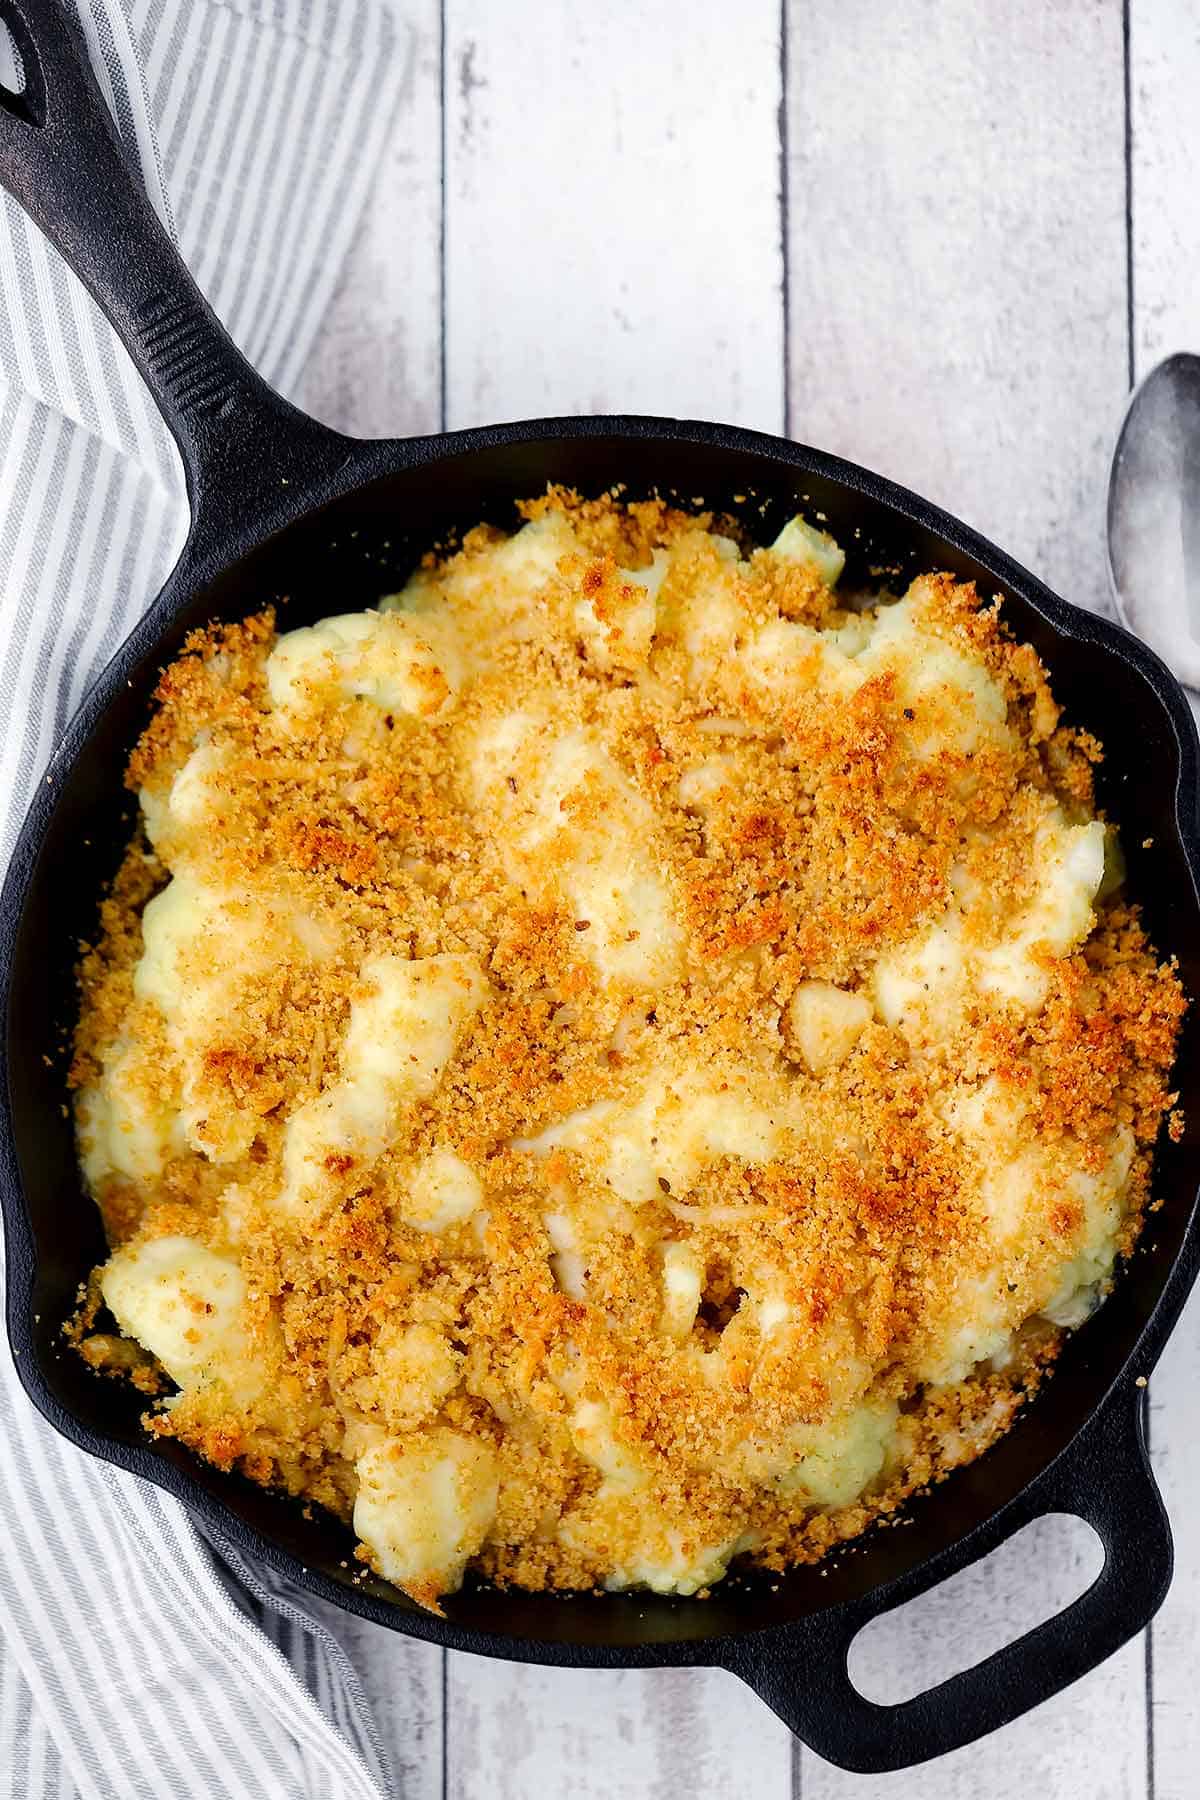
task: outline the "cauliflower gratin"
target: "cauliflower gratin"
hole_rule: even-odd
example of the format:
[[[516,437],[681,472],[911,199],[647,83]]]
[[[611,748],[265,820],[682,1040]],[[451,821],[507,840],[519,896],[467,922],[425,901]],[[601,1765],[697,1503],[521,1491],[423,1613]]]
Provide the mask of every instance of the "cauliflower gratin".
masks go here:
[[[1092,805],[1093,738],[1063,726],[1038,657],[949,575],[922,575],[902,595],[838,592],[843,558],[832,539],[798,517],[764,550],[709,515],[551,491],[512,536],[481,527],[373,609],[282,632],[271,613],[197,634],[160,680],[155,715],[130,763],[141,820],[84,959],[73,1081],[81,1160],[112,1245],[70,1329],[91,1365],[132,1379],[148,1396],[147,1428],[352,1521],[363,1562],[431,1608],[473,1569],[501,1585],[699,1592],[739,1557],[773,1570],[817,1558],[981,1450],[1006,1428],[1071,1328],[1101,1299],[1147,1205],[1152,1143],[1176,1099],[1166,1087],[1184,999],[1122,896],[1119,848]]]

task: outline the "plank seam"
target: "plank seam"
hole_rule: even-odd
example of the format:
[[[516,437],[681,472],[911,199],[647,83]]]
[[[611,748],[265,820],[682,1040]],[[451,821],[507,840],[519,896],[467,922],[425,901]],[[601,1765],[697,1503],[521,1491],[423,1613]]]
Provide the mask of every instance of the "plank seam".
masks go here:
[[[782,421],[784,438],[792,436],[791,401],[790,308],[790,188],[788,110],[788,63],[789,59],[788,0],[781,0],[779,31],[779,66],[780,88],[778,120],[782,342]]]
[[[449,1800],[449,1699],[448,1662],[449,1652],[443,1648],[441,1652],[441,1782],[442,1800]]]
[[[440,431],[448,429],[447,317],[447,197],[448,173],[447,84],[447,0],[440,0],[438,16],[438,73],[440,140],[440,182],[438,236],[439,301],[439,413]],[[444,1647],[441,1652],[441,1800],[449,1800],[449,1748],[450,1730],[449,1707],[448,1652]]]
[[[1146,1627],[1144,1648],[1145,1694],[1146,1776],[1147,1800],[1156,1800],[1154,1701],[1154,1683],[1153,1620]]]
[[[1156,1800],[1155,1735],[1154,1706],[1154,1622],[1153,1617],[1146,1626],[1144,1637],[1144,1696],[1146,1787],[1147,1800]],[[1144,1432],[1146,1455],[1149,1460],[1152,1450],[1152,1409],[1147,1401],[1145,1405]]]
[[[799,1738],[793,1734],[790,1749],[790,1774],[791,1800],[803,1800],[803,1769],[804,1747]]]
[[[1131,0],[1122,0],[1122,48],[1123,70],[1126,282],[1127,376],[1128,387],[1132,390],[1137,379],[1135,278],[1133,124],[1133,97],[1131,39]],[[1144,1638],[1145,1775],[1147,1800],[1156,1800],[1154,1692],[1154,1623],[1151,1619],[1146,1628]],[[1145,1437],[1147,1456],[1151,1453],[1152,1411],[1147,1404],[1145,1418]]]
[[[447,70],[447,0],[441,0],[439,11],[439,61],[441,168],[439,232],[440,340],[439,402],[440,410],[440,428],[444,433],[448,428],[447,314],[447,215],[448,147],[446,74]]]
[[[1127,369],[1128,384],[1131,390],[1136,382],[1135,295],[1134,279],[1135,255],[1133,228],[1133,138],[1130,0],[1123,0],[1122,15],[1124,104],[1125,225],[1126,249],[1126,293]]]

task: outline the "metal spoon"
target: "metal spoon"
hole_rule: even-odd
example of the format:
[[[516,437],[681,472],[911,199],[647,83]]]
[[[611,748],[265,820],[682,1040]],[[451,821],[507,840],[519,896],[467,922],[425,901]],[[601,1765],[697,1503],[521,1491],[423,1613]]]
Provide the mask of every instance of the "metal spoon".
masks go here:
[[[1200,690],[1200,356],[1179,352],[1157,365],[1131,395],[1115,452],[1109,483],[1107,523],[1109,574],[1121,622],[1156,649],[1184,684]]]

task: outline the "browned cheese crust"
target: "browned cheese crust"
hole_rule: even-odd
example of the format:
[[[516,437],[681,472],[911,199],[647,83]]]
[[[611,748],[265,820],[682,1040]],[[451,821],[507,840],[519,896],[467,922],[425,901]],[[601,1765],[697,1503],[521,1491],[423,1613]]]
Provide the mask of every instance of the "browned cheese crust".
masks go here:
[[[919,639],[948,657],[943,680],[910,647],[860,652],[860,596],[838,594],[812,557],[735,545],[710,516],[556,491],[524,508],[538,554],[504,564],[500,535],[482,527],[423,569],[395,614],[429,630],[394,692],[349,650],[310,662],[285,692],[272,613],[195,634],[160,680],[154,715],[127,771],[155,836],[131,842],[83,962],[74,1072],[83,1156],[116,1258],[160,1240],[192,1239],[241,1272],[234,1311],[246,1381],[216,1361],[169,1395],[155,1359],[97,1322],[102,1270],[75,1332],[89,1361],[163,1392],[147,1422],[212,1461],[351,1517],[368,1455],[482,1445],[488,1497],[456,1549],[487,1577],[536,1589],[645,1582],[694,1592],[739,1554],[774,1569],[817,1558],[995,1440],[1138,1235],[1184,999],[1120,892],[1110,832],[1105,885],[1070,929],[1046,868],[1094,865],[1093,739],[1062,724],[1039,658],[950,576],[925,576],[905,601]],[[398,964],[450,957],[465,998],[431,1078],[388,1065],[365,1112],[348,1092],[392,1027],[369,1009]],[[144,971],[143,910],[173,876],[222,897],[200,937],[171,951],[182,1011]],[[364,1554],[430,1605],[460,1577],[453,1559],[412,1567],[374,1542]],[[186,1345],[198,1346],[221,1306],[199,1292]],[[100,1113],[133,1149],[106,1151]]]

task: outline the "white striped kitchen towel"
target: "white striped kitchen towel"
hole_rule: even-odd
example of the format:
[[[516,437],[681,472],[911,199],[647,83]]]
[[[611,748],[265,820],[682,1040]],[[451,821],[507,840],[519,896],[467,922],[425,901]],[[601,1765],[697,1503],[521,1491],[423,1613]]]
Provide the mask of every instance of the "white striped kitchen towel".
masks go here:
[[[180,1506],[148,1485],[92,1461],[58,1438],[31,1409],[4,1354],[0,1376],[0,1800],[296,1800],[371,1800],[394,1789],[367,1707],[346,1657],[297,1595],[266,1570],[223,1564]],[[385,0],[73,0],[116,121],[160,214],[232,335],[273,385],[293,392],[352,235],[402,89],[409,47]],[[7,856],[33,784],[87,684],[162,584],[186,531],[186,510],[177,455],[139,379],[103,318],[15,204],[0,205],[0,827]]]

